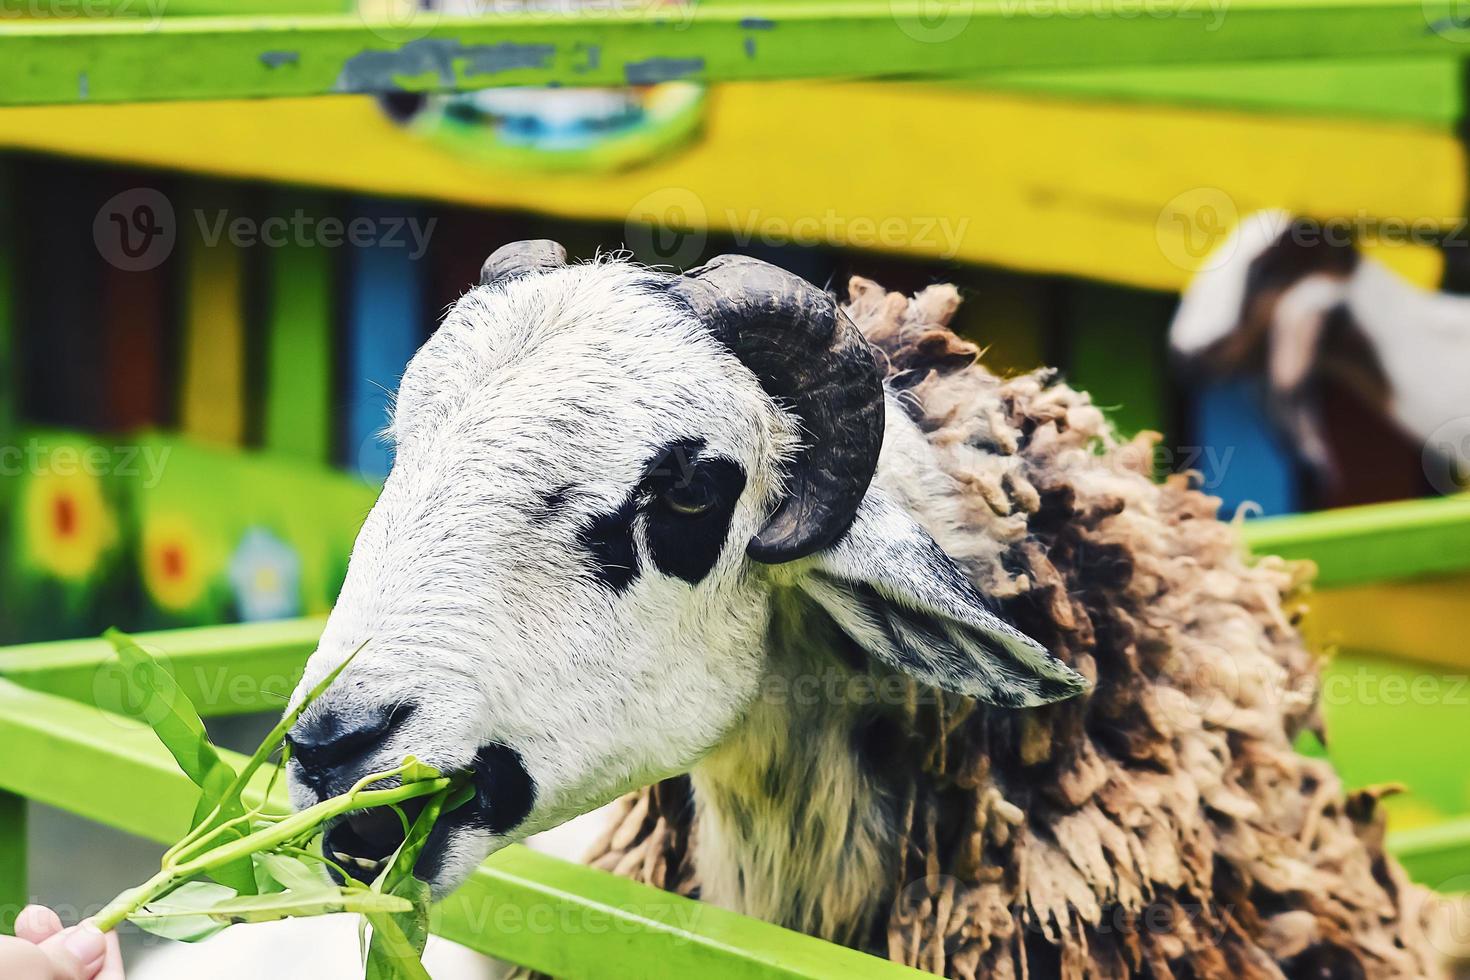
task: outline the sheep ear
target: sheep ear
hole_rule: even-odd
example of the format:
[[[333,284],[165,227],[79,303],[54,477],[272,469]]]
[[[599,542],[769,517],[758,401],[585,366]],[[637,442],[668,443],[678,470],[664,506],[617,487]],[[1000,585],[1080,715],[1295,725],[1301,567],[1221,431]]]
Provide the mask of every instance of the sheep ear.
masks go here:
[[[956,564],[906,512],[881,491],[872,488],[861,505],[854,524],[838,542],[813,557],[799,585],[855,641],[879,661],[930,685],[1004,707],[1030,707],[1069,698],[1088,689],[1087,681],[1036,642],[998,617]]]

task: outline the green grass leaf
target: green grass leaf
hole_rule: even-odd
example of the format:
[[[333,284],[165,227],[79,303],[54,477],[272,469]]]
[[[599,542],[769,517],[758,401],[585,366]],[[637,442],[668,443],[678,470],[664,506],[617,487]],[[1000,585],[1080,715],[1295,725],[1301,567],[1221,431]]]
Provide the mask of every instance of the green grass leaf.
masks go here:
[[[428,904],[428,886],[409,875],[398,887],[406,895],[397,897],[408,905],[408,909],[392,914],[367,914],[366,918],[372,927],[365,964],[364,980],[428,980],[429,975],[422,965],[422,957],[427,941],[429,925]]]
[[[167,906],[166,902],[152,903],[127,918],[141,926],[170,919],[186,919],[204,916],[224,925],[273,921],[293,917],[313,916],[349,912],[373,916],[405,913],[412,910],[412,903],[405,898],[377,893],[364,889],[332,890],[303,894],[287,891],[266,895],[242,895],[217,901],[205,908]]]
[[[256,863],[270,878],[284,889],[302,895],[317,893],[336,894],[339,887],[330,879],[322,865],[310,863],[294,856],[275,853],[260,853],[255,856]]]
[[[420,976],[422,956],[427,943],[429,928],[430,887],[413,875],[413,869],[435,825],[442,814],[467,801],[473,794],[473,787],[465,780],[458,781],[432,796],[406,833],[405,840],[373,886],[386,894],[404,898],[411,902],[411,909],[397,914],[368,917],[374,929],[367,945],[365,964],[365,980],[402,980]],[[437,771],[423,766],[431,779],[438,775]],[[410,757],[405,763],[417,763]]]
[[[207,911],[216,904],[237,897],[233,889],[212,882],[197,881],[184,884],[163,898],[148,903],[139,914],[151,917],[144,918],[132,917],[139,928],[160,937],[183,942],[198,942],[211,937],[224,929],[225,925],[210,917]]]
[[[196,827],[218,809],[223,821],[243,815],[244,811],[237,793],[231,801],[225,802],[226,793],[236,781],[237,774],[218,754],[195,707],[166,666],[127,634],[114,628],[106,631],[103,637],[112,645],[123,668],[123,675],[134,696],[133,703],[141,704],[140,717],[149,724],[185,774],[202,791],[190,827]],[[253,869],[247,860],[220,866],[211,873],[213,878],[241,894],[253,894],[256,889]]]

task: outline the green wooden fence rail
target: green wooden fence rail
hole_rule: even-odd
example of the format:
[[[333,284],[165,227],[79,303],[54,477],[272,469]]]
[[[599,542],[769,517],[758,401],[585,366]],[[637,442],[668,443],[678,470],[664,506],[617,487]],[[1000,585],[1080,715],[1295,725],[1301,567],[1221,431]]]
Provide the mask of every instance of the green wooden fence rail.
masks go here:
[[[847,978],[867,980],[924,976],[919,972],[615,876],[514,847],[492,858],[466,885],[436,908],[434,931],[479,950],[562,978],[636,976],[647,978]],[[0,679],[0,743],[6,746],[6,765],[0,769],[0,904],[13,914],[26,898],[17,797],[30,798],[160,843],[175,841],[185,830],[198,793],[145,725],[96,707]],[[231,668],[248,665],[239,648],[190,654],[197,661],[214,657]],[[182,653],[190,638],[209,631],[180,631],[170,645]],[[247,797],[258,802],[267,774],[262,772]]]
[[[1317,586],[1327,588],[1470,571],[1470,494],[1449,497],[1378,504],[1249,521],[1244,526],[1245,539],[1257,554],[1277,554],[1294,559],[1310,558],[1318,564]]]
[[[867,978],[920,976],[914,971],[601,872],[514,847],[495,856],[435,911],[434,931],[477,950],[565,978],[631,974],[648,978],[719,977],[816,977]],[[147,727],[105,707],[121,707],[110,646],[99,639],[0,648],[0,743],[6,747],[6,765],[0,768],[0,929],[26,900],[25,801],[30,798],[155,841],[171,842],[183,832],[197,793]],[[1246,534],[1256,547],[1321,560],[1324,575],[1337,585],[1464,570],[1470,563],[1470,498],[1395,504],[1252,524]],[[279,710],[316,643],[323,621],[307,620],[146,633],[142,640],[159,651],[205,716]],[[1391,848],[1420,881],[1449,881],[1470,865],[1470,817],[1390,836]]]
[[[113,18],[0,22],[0,105],[295,96],[389,90],[440,91],[511,85],[623,85],[677,79],[720,81],[805,78],[970,76],[995,70],[1210,63],[1399,55],[1464,57],[1470,32],[1442,0],[1228,0],[1023,0],[955,0],[936,9],[926,0],[777,0],[673,6],[641,1],[579,11],[450,18],[427,14],[402,26],[372,22],[352,14]]]

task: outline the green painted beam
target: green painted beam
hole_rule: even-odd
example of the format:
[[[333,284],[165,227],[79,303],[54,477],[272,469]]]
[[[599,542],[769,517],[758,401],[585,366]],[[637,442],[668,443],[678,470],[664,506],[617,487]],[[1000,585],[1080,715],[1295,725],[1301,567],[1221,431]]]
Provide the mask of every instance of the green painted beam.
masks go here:
[[[1388,845],[1414,881],[1431,885],[1446,893],[1470,892],[1470,815],[1425,827],[1389,833]]]
[[[75,20],[80,16],[90,18],[110,18],[156,22],[165,17],[230,15],[291,14],[322,14],[351,12],[354,8],[353,0],[86,0],[85,3],[56,3],[54,9],[43,3],[17,4],[12,7],[20,16],[40,21]]]
[[[636,976],[644,980],[683,980],[690,977],[874,980],[933,976],[625,879],[514,846],[492,857],[465,886],[443,901],[435,911],[434,932],[483,952],[565,980],[587,980],[612,976]]]
[[[203,716],[282,711],[325,624],[319,617],[275,622],[175,630],[136,634],[139,641],[158,651]],[[86,704],[108,703],[122,692],[115,671],[117,662],[110,644],[98,638],[30,644],[0,648],[0,677],[24,687]]]
[[[1247,543],[1256,554],[1276,554],[1293,559],[1311,559],[1319,565],[1318,586],[1326,588],[1389,581],[1470,570],[1470,494],[1444,498],[1407,501],[1248,521],[1244,527]]]
[[[1207,10],[1193,0],[1157,0],[1145,16],[1125,17],[1112,7],[1085,0],[974,0],[936,21],[925,0],[762,0],[733,6],[663,7],[565,17],[553,13],[442,19],[432,16],[399,29],[348,15],[168,18],[161,21],[10,22],[0,26],[0,105],[293,96],[390,90],[432,91],[496,86],[637,84],[676,78],[710,81],[830,77],[953,76],[993,70],[1224,62],[1393,55],[1448,56],[1463,53],[1461,27],[1432,28],[1436,0],[1239,0]]]
[[[1412,57],[1168,66],[1015,72],[957,84],[1060,98],[1157,105],[1162,104],[1269,113],[1391,120],[1443,128],[1452,127],[1461,116],[1463,102],[1461,61],[1457,53],[1440,58]]]
[[[881,980],[927,976],[922,973],[601,872],[513,847],[496,856],[435,911],[435,931],[480,951],[570,979],[634,975],[646,980],[682,980],[686,978],[831,978],[837,980]],[[160,843],[171,843],[185,830],[198,793],[146,726],[92,707],[0,680],[0,743],[6,747],[7,764],[0,768],[0,791],[25,796]],[[256,802],[269,773],[261,772],[248,797]],[[222,753],[235,766],[242,762],[240,755]],[[285,805],[279,785],[275,799]]]

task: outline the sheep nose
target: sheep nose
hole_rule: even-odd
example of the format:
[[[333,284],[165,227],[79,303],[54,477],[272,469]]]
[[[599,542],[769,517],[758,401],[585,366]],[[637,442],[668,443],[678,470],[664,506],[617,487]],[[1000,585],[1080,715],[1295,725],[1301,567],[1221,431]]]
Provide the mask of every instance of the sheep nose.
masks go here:
[[[331,710],[318,710],[301,719],[286,735],[286,741],[308,782],[319,784],[331,774],[367,757],[413,713],[412,705],[400,705],[347,715]]]

